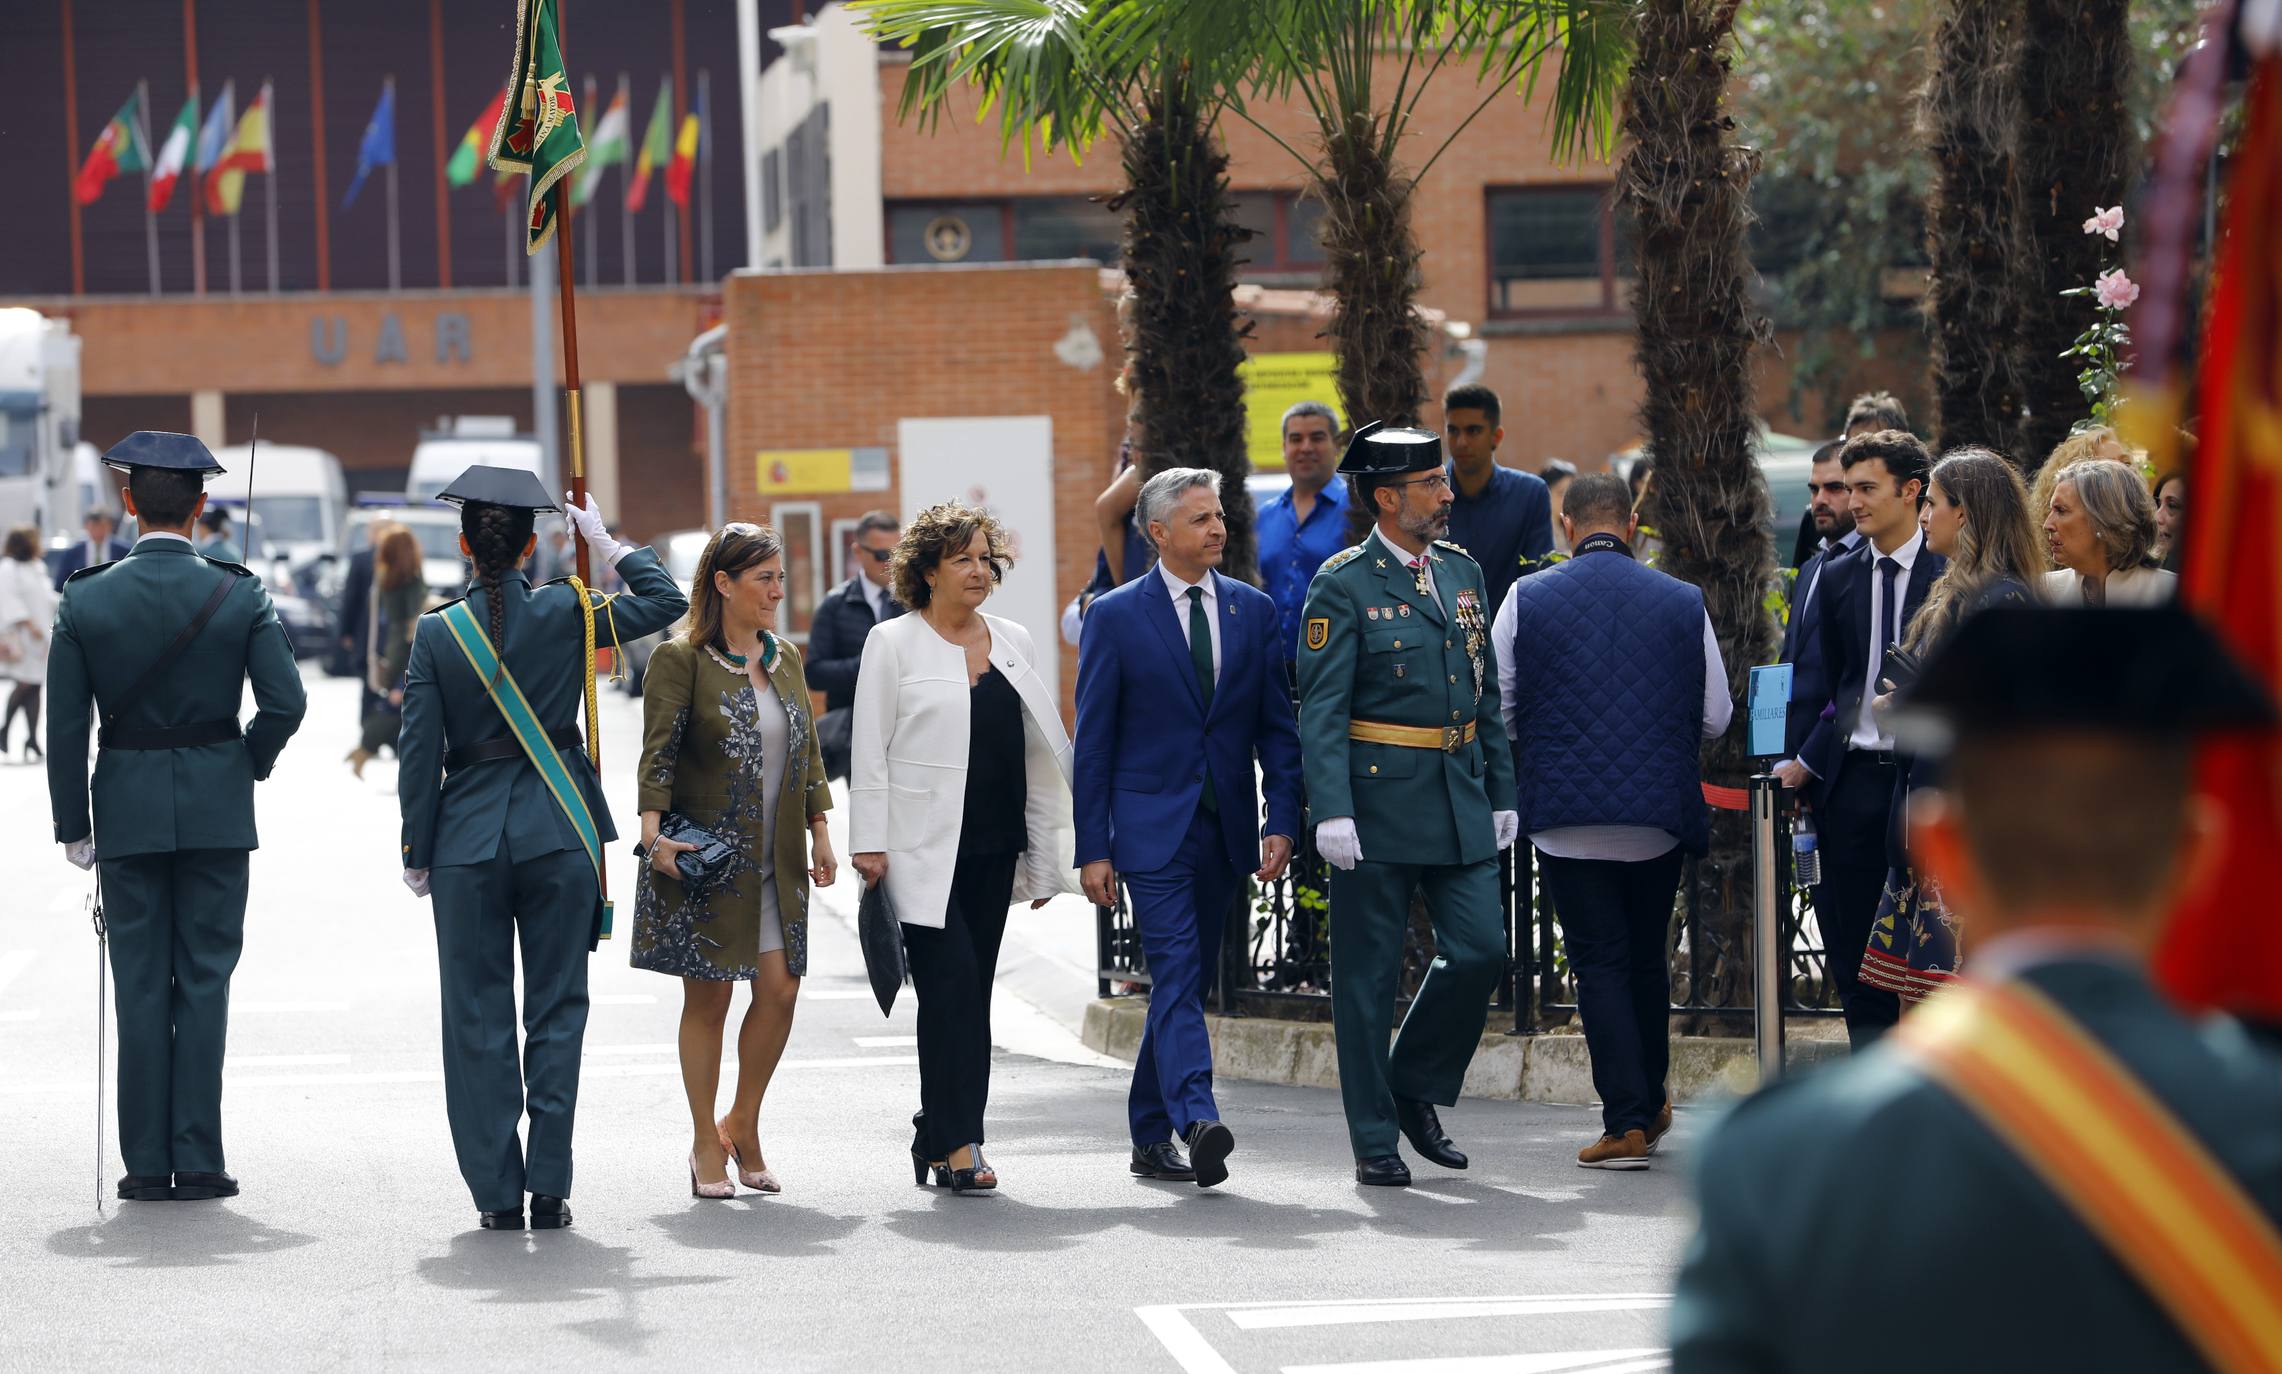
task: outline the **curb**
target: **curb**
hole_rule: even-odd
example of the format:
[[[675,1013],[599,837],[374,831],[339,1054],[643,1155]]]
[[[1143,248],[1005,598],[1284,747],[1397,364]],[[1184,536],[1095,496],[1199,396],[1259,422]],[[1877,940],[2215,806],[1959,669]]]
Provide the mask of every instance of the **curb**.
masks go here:
[[[1463,1090],[1468,1097],[1588,1106],[1597,1102],[1585,1039],[1577,1029],[1566,1028],[1535,1035],[1486,1032],[1468,1069]],[[1335,1088],[1339,1085],[1333,1028],[1329,1023],[1206,1014],[1205,1020],[1213,1047],[1215,1075],[1280,1085]],[[1669,1089],[1676,1103],[1748,1092],[1759,1082],[1752,1042],[1747,1038],[1675,1036],[1672,1043]],[[1136,1055],[1146,1018],[1146,997],[1130,996],[1091,1001],[1085,1008],[1080,1038],[1094,1051],[1131,1063]],[[1846,1058],[1848,1051],[1844,1037],[1829,1038],[1824,1025],[1801,1017],[1787,1029],[1785,1063],[1793,1070]]]

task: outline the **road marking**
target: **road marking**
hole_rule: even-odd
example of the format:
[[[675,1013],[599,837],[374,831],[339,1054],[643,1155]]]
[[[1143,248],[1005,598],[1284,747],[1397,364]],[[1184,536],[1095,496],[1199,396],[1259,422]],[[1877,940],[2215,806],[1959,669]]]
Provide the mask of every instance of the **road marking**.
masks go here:
[[[306,1055],[260,1055],[248,1056],[230,1055],[225,1062],[225,1070],[260,1067],[265,1068],[306,1067],[348,1064],[351,1060],[348,1054],[310,1054]]]
[[[915,1048],[919,1039],[914,1035],[910,1036],[861,1036],[853,1037],[853,1044],[860,1048]]]
[[[0,1023],[12,1023],[29,1022],[37,1019],[41,1013],[36,1009],[19,1009],[15,1010],[0,1011]]]
[[[591,1004],[601,1006],[651,1005],[657,1002],[655,995],[643,994],[597,994],[590,998]]]
[[[231,1003],[231,1014],[293,1014],[347,1011],[352,1004],[344,1001],[271,1001],[254,1000]]]
[[[1247,1330],[1478,1317],[1565,1314],[1663,1309],[1670,1305],[1670,1296],[1653,1294],[1612,1294],[1458,1300],[1417,1300],[1314,1303],[1232,1310],[1227,1315],[1236,1326]]]
[[[1435,1357],[1328,1364],[1283,1366],[1281,1374],[1565,1374],[1648,1374],[1669,1369],[1669,1357],[1662,1349],[1646,1348],[1613,1350],[1553,1352],[1474,1357]]]
[[[277,1087],[362,1086],[442,1082],[441,1069],[418,1070],[232,1075],[227,1079],[232,1091]],[[896,1055],[785,1060],[778,1065],[780,1071],[861,1069],[917,1066],[916,1055]],[[582,1078],[676,1077],[680,1071],[677,1061],[653,1063],[587,1064],[582,1071]],[[0,1098],[84,1094],[85,1084],[48,1083],[0,1084]]]
[[[34,950],[10,950],[0,953],[0,992],[4,992],[12,981],[19,976],[33,963],[37,956]]]
[[[1136,1315],[1157,1337],[1168,1353],[1186,1374],[1235,1374],[1234,1369],[1187,1320],[1178,1306],[1152,1306],[1136,1308]]]
[[[867,988],[818,988],[816,989],[803,989],[799,996],[808,1000],[853,1000],[864,1001],[873,1000],[873,993]]]
[[[51,913],[64,911],[76,908],[85,911],[88,892],[69,888],[61,888],[52,893],[45,908]]]
[[[1476,1203],[1478,1199],[1471,1197],[1447,1194],[1428,1187],[1414,1187],[1406,1190],[1410,1196],[1425,1198],[1445,1204],[1464,1205]]]

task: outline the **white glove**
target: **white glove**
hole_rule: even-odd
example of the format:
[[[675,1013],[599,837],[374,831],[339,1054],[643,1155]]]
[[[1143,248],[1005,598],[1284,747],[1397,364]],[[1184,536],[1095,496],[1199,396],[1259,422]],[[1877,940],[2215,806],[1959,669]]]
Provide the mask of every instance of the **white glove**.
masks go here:
[[[1334,868],[1351,871],[1363,857],[1355,821],[1350,816],[1325,820],[1317,825],[1315,833],[1316,849]]]
[[[95,844],[92,838],[66,843],[66,857],[68,861],[83,871],[90,870],[95,866],[98,858]]]
[[[1493,813],[1496,848],[1501,851],[1508,849],[1516,842],[1520,828],[1520,821],[1517,811],[1500,810]]]
[[[593,495],[590,491],[583,507],[574,504],[566,492],[564,511],[567,519],[595,557],[608,566],[612,566],[630,549],[610,536]]]
[[[405,869],[401,879],[416,898],[427,898],[430,894],[430,869]]]

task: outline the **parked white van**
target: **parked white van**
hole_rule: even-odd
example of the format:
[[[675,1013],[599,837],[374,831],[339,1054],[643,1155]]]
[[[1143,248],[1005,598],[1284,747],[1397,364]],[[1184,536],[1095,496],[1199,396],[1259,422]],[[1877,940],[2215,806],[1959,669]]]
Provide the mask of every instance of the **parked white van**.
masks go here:
[[[443,420],[437,429],[423,432],[414,450],[406,485],[406,495],[414,503],[433,499],[472,464],[524,469],[545,480],[543,450],[535,437],[517,432],[511,417],[465,416]]]
[[[348,508],[347,486],[339,458],[314,447],[263,443],[249,465],[249,445],[227,446],[215,454],[225,471],[208,480],[208,503],[228,507],[241,516],[246,507],[249,475],[265,548],[245,550],[249,560],[282,557],[296,571],[339,548]]]

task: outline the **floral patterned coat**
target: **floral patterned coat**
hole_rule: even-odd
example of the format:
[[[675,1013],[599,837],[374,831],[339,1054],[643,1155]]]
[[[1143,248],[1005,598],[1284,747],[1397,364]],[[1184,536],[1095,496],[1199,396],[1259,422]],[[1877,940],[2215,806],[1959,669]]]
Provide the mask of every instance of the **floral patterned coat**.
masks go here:
[[[759,834],[767,808],[758,707],[748,675],[727,667],[681,635],[657,647],[644,678],[644,750],[638,771],[640,811],[679,812],[740,848],[740,859],[730,877],[704,902],[688,899],[679,883],[644,863],[638,883],[632,956],[634,966],[679,976],[743,981],[755,977],[761,905],[759,845],[773,845],[774,879],[789,973],[804,977],[807,963],[808,817],[830,809],[831,797],[818,744],[801,656],[781,637],[770,682],[786,716],[787,750],[771,836]]]

